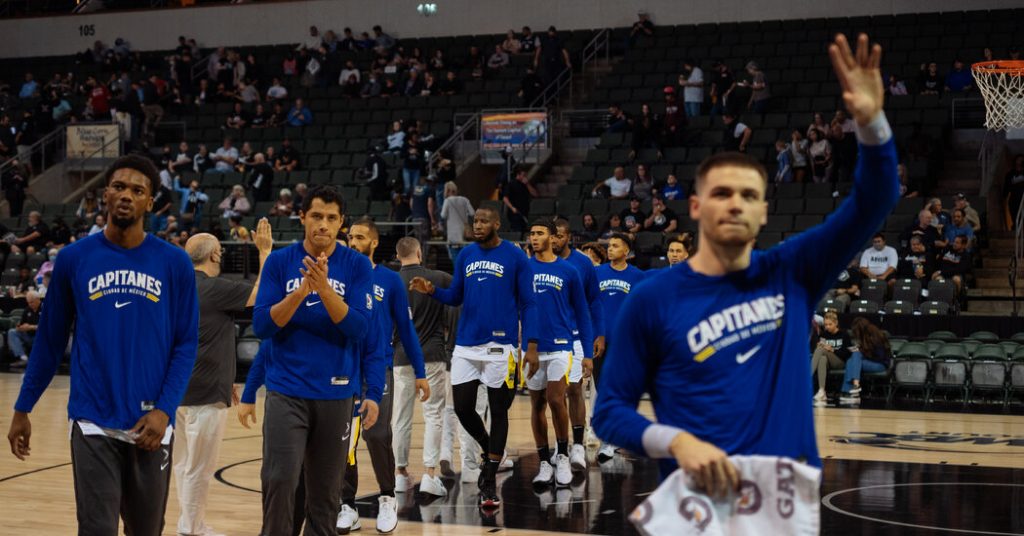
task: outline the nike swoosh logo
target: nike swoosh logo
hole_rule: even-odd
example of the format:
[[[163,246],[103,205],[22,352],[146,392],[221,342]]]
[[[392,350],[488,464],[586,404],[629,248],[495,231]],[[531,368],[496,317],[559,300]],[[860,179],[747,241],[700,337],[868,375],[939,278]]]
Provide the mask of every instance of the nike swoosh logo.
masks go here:
[[[169,464],[167,463],[162,463],[161,466],[160,470],[163,471],[167,468]]]
[[[743,364],[753,356],[756,352],[760,350],[760,346],[757,346],[747,352],[737,354],[736,360],[738,364]]]
[[[308,308],[308,306],[313,306],[322,302],[318,300],[319,301],[312,302],[306,301],[305,304]]]
[[[544,289],[542,290],[538,290],[538,293],[544,293],[548,290]]]
[[[115,308],[118,309],[122,308],[132,303],[131,301],[123,303],[117,302],[115,302]]]
[[[609,295],[615,295],[618,293],[616,292],[610,292]]]
[[[477,280],[478,282],[483,281],[484,281],[488,278],[484,277],[482,278],[478,277]]]

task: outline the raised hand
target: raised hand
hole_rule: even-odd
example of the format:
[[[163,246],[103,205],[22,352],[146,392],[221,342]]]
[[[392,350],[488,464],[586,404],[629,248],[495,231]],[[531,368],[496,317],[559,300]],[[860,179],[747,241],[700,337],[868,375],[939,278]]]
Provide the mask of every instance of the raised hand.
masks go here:
[[[254,238],[254,243],[260,253],[269,253],[273,247],[272,231],[271,226],[267,218],[261,218],[258,222]]]
[[[829,55],[843,91],[843,98],[847,109],[859,125],[866,126],[883,109],[885,88],[880,74],[881,46],[877,44],[869,45],[868,35],[862,33],[858,37],[856,54],[853,53],[845,36],[837,33],[834,43],[829,46]]]

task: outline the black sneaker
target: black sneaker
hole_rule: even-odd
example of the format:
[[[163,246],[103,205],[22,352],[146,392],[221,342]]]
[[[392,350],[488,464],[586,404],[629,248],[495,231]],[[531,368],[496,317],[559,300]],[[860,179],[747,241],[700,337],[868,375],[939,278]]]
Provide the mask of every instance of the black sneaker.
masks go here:
[[[479,493],[480,499],[480,508],[495,508],[499,507],[501,502],[496,492],[496,483],[493,477],[481,484]]]

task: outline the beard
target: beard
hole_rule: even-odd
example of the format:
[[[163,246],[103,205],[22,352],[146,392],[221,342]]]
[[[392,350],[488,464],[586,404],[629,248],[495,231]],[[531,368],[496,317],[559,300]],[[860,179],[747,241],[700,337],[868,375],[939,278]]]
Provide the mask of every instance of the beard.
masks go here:
[[[485,243],[490,241],[494,239],[497,235],[497,231],[491,231],[482,237],[475,240],[478,243]]]
[[[133,226],[139,219],[139,218],[133,215],[125,217],[120,217],[110,214],[109,222],[120,229],[125,230]]]

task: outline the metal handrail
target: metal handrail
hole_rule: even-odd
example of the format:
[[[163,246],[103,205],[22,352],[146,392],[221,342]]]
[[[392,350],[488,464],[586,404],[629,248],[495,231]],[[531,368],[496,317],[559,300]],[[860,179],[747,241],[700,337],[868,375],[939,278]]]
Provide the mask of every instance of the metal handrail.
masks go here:
[[[120,135],[115,138],[110,140],[105,139],[103,145],[85,157],[76,157],[77,163],[73,165],[69,163],[70,158],[65,158],[64,163],[64,173],[65,177],[70,173],[78,173],[84,183],[86,172],[85,167],[89,161],[104,153],[112,144],[117,143],[122,150],[123,135]],[[109,164],[101,172],[105,171]],[[73,167],[75,169],[68,169]]]
[[[60,147],[62,141],[66,140],[65,132],[66,126],[56,128],[31,145],[28,150],[29,160],[33,159],[36,153],[41,153],[41,157],[42,166],[46,167],[46,147],[56,141],[58,145],[57,152],[61,152]],[[20,156],[16,155],[0,163],[0,176],[13,166],[16,160],[20,161]]]
[[[573,73],[571,68],[566,68],[543,89],[541,93],[528,106],[532,108],[546,108],[561,95],[562,90],[569,86],[569,94],[570,104],[573,97]],[[586,44],[581,52],[580,75],[585,74],[588,64],[595,59],[600,51],[604,49],[606,62],[610,56],[610,30],[606,28],[598,31],[590,41]]]
[[[427,162],[428,175],[434,173],[436,169],[436,165],[440,159],[441,154],[462,141],[467,133],[473,128],[479,129],[479,124],[481,120],[482,114],[479,111],[471,116],[462,125],[456,124],[456,128],[446,141],[439,146],[430,156]]]
[[[208,65],[213,54],[213,51],[211,53],[200,59],[193,64],[190,74],[190,85],[194,85],[199,77],[198,73],[208,70]]]

